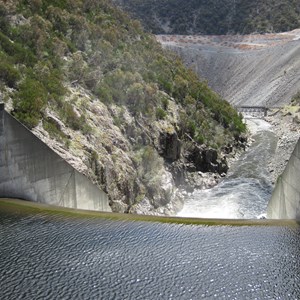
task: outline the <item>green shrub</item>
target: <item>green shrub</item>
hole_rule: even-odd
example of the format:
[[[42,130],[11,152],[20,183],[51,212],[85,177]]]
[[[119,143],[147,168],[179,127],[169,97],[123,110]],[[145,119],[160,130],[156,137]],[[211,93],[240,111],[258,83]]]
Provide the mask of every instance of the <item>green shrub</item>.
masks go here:
[[[40,82],[28,77],[19,85],[19,89],[14,100],[14,116],[28,127],[32,128],[36,126],[42,117],[42,112],[47,102],[47,92],[43,85]]]
[[[73,107],[71,103],[67,102],[63,103],[63,106],[60,112],[62,119],[64,119],[67,125],[74,130],[80,130],[83,134],[87,134],[91,133],[92,129],[86,122],[86,118],[83,114],[80,116],[75,112]]]
[[[35,63],[36,59],[34,55],[31,51],[27,49],[17,42],[13,42],[6,36],[1,32],[0,33],[0,49],[2,49],[8,56],[12,57],[15,63],[22,63],[26,65],[31,66]]]
[[[106,104],[112,103],[113,101],[113,100],[110,88],[106,84],[101,83],[97,86],[95,94],[96,94],[97,98],[98,97],[100,101]]]
[[[58,123],[56,122],[51,118],[46,118],[48,119],[43,120],[43,127],[49,134],[51,138],[55,138],[57,140],[61,142],[66,142],[67,138],[68,139],[66,135],[62,132],[60,127]]]
[[[165,110],[167,110],[169,105],[169,101],[167,97],[162,97],[161,101],[162,103],[162,108]]]
[[[14,69],[13,65],[7,62],[2,60],[2,56],[0,62],[0,79],[4,81],[9,87],[14,88],[16,87],[17,83],[20,79],[20,75],[19,71],[15,68]]]
[[[6,10],[4,4],[0,4],[0,25],[1,31],[5,34],[7,34],[8,33],[10,28],[9,23],[9,21],[7,17],[8,12]]]
[[[157,109],[156,107],[156,117],[158,120],[162,120],[165,119],[166,115],[167,117],[167,113],[162,108],[158,107]]]
[[[202,144],[204,143],[205,139],[203,135],[199,134],[198,134],[195,139],[197,143],[201,145]]]
[[[66,122],[66,124],[75,130],[80,130],[82,127],[85,120],[83,116],[81,116],[79,117],[75,112],[72,105],[70,103],[66,102],[65,101],[62,112],[61,113]]]

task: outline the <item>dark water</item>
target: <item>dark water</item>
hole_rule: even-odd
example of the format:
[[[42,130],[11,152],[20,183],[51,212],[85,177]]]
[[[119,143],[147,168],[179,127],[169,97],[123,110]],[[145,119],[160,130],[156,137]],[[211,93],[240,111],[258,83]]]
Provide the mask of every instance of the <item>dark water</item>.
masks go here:
[[[277,139],[268,123],[260,119],[248,119],[248,126],[252,128],[254,141],[249,148],[231,167],[228,176],[222,182],[212,189],[206,190],[197,190],[187,200],[182,211],[177,215],[187,217],[245,219],[252,219],[266,213],[266,208],[272,192],[273,188],[267,166],[270,158],[274,153],[277,143]]]
[[[213,227],[134,222],[119,222],[106,220],[64,219],[60,217],[40,215],[23,217],[0,213],[0,299],[163,299],[300,299],[300,229],[279,227],[235,227],[217,226]]]

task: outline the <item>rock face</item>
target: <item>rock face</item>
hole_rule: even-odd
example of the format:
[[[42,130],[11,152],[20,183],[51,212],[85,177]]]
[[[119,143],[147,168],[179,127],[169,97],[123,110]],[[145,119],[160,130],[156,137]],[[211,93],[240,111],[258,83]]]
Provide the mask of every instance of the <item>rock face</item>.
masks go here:
[[[176,132],[171,133],[171,134],[167,132],[163,132],[161,133],[160,134],[160,144],[161,154],[167,161],[172,162],[177,160],[180,158],[181,150],[181,145],[180,141]]]

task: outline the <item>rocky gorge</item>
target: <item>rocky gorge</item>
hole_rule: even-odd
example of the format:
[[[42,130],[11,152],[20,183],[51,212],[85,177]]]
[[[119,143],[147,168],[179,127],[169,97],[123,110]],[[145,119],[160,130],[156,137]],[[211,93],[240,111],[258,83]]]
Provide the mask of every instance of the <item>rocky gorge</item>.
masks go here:
[[[129,18],[125,13],[111,5],[110,1],[77,1],[61,0],[54,4],[50,1],[0,1],[1,33],[0,62],[1,98],[10,113],[80,172],[86,175],[108,195],[113,212],[159,214],[173,214],[181,208],[183,200],[180,188],[207,187],[213,185],[228,170],[227,161],[246,146],[246,129],[242,119],[229,103],[208,87],[205,81],[200,81],[195,73],[185,67],[179,58],[171,52],[164,50],[151,34],[145,33],[138,22]]]
[[[241,116],[223,99],[209,88],[210,85],[234,105],[264,105],[275,109],[266,119],[275,126],[279,139],[278,154],[270,164],[269,169],[273,183],[281,172],[298,136],[298,112],[296,107],[285,111],[280,108],[289,102],[298,89],[298,68],[299,30],[280,34],[238,36],[157,36],[158,44],[154,37],[143,32],[139,25],[104,1],[97,4],[88,1],[76,4],[83,7],[85,13],[79,15],[72,5],[67,1],[56,7],[49,4],[24,5],[22,14],[16,12],[15,2],[11,2],[1,9],[6,26],[0,36],[2,43],[1,54],[10,64],[1,64],[1,96],[6,105],[6,109],[74,167],[89,178],[108,194],[113,212],[153,214],[173,214],[182,208],[185,194],[197,189],[207,189],[216,185],[226,174],[230,165],[247,147],[249,135],[246,131]],[[95,24],[115,15],[120,20],[104,29]],[[177,56],[167,50],[162,50],[160,44],[180,55],[187,66],[193,68],[195,72],[185,68]],[[112,28],[120,28],[119,39],[112,39]],[[26,41],[28,45],[20,37],[27,29],[32,32]],[[99,15],[90,17],[91,9],[97,9]],[[74,20],[78,22],[77,27],[72,25]],[[121,30],[127,24],[126,32]]]
[[[210,86],[216,90],[235,106],[264,106],[268,108],[268,116],[263,118],[272,125],[272,129],[278,137],[278,145],[274,156],[269,163],[270,176],[274,184],[278,176],[282,173],[299,137],[299,103],[290,103],[299,90],[299,62],[298,57],[300,44],[299,39],[300,33],[299,28],[289,32],[266,34],[211,36],[204,36],[158,35],[157,38],[163,46],[174,51],[180,55],[188,66],[192,67],[197,72],[201,78],[205,78]]]
[[[187,134],[187,140],[183,141],[179,139],[176,129],[178,125],[178,106],[170,104],[169,109],[169,119],[156,121],[151,124],[142,118],[136,119],[123,106],[122,111],[123,118],[121,128],[115,125],[116,118],[120,118],[120,108],[112,105],[109,110],[105,105],[94,101],[89,93],[81,88],[70,87],[72,97],[77,96],[78,101],[85,104],[85,109],[87,121],[93,135],[84,136],[79,132],[66,126],[55,112],[50,110],[44,111],[47,118],[53,122],[68,139],[67,145],[56,140],[44,129],[42,121],[31,131],[77,170],[84,174],[97,184],[113,199],[111,203],[113,211],[144,214],[152,214],[173,215],[182,208],[185,194],[191,192],[195,189],[205,189],[213,187],[228,172],[228,163],[239,155],[247,147],[247,134],[226,145],[220,154],[217,150],[204,145],[200,145]],[[149,145],[144,149],[134,149],[140,142]],[[9,100],[6,104],[7,111],[11,112],[13,108]]]

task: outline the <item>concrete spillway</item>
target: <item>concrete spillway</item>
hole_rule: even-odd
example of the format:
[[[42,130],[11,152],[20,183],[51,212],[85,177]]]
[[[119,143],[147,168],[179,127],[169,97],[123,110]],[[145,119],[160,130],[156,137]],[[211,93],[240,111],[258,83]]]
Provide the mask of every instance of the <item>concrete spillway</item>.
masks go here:
[[[268,218],[277,219],[300,219],[300,154],[300,138],[282,175],[278,179],[270,201],[268,207],[268,213],[267,211]]]
[[[15,198],[19,198],[31,201],[66,207],[104,211],[111,211],[107,195],[102,191],[87,178],[78,172],[62,158],[40,140],[30,131],[4,110],[3,103],[0,107],[0,197]]]

